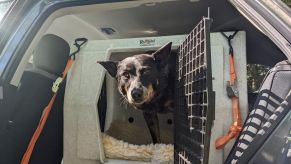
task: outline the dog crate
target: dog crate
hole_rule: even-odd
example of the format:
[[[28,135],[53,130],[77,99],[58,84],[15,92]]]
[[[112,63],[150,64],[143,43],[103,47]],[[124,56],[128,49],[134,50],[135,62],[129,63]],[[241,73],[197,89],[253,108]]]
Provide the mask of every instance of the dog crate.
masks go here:
[[[231,103],[227,96],[225,86],[226,82],[229,78],[228,55],[228,43],[220,33],[210,33],[210,19],[204,18],[189,35],[163,36],[158,37],[105,40],[91,40],[85,45],[77,56],[75,64],[69,74],[66,89],[64,108],[64,162],[69,163],[81,163],[85,161],[95,161],[119,163],[131,163],[126,160],[114,160],[106,158],[102,142],[102,132],[109,134],[115,138],[135,144],[148,144],[152,141],[150,135],[141,112],[121,102],[121,96],[117,90],[117,85],[114,78],[106,75],[106,71],[95,61],[119,60],[132,55],[156,50],[168,42],[172,42],[172,51],[177,54],[177,61],[176,98],[174,114],[159,115],[159,120],[162,142],[174,144],[174,154],[175,163],[223,163],[233,144],[229,143],[223,150],[215,150],[214,145],[215,139],[228,132],[228,129],[232,122]],[[240,31],[233,40],[233,45],[235,53],[236,69],[238,73],[238,89],[240,93],[240,105],[243,117],[245,117],[248,109],[247,99],[246,56],[245,32]]]

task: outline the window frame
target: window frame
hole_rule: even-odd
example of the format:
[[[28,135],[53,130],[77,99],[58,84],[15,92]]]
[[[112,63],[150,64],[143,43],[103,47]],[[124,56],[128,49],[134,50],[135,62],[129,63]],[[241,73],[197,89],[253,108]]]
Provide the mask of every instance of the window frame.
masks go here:
[[[280,25],[280,24],[279,20],[272,17],[266,17],[266,14],[273,14],[269,12],[271,11],[266,10],[266,8],[262,6],[261,5],[258,1],[248,0],[243,1],[239,0],[229,0],[238,11],[247,19],[259,30],[264,34],[271,39],[274,44],[281,50],[288,59],[290,62],[291,60],[291,45],[289,41],[284,37],[289,36],[287,37],[291,39],[291,35],[285,35],[288,34],[288,30],[287,30],[283,28],[275,28]]]

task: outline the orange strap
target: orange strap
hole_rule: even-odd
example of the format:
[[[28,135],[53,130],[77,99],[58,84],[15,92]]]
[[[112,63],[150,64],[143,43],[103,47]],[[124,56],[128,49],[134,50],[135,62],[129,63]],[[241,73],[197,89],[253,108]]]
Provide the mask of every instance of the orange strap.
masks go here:
[[[38,125],[30,141],[26,151],[22,159],[21,164],[28,164],[33,151],[35,145],[44,127],[48,117],[53,105],[56,98],[56,97],[58,90],[55,91],[53,96],[49,103],[44,109]],[[63,70],[62,79],[64,79],[65,78],[69,70],[74,62],[74,60],[70,59],[69,59],[66,66],[64,72]]]
[[[239,98],[235,96],[233,96],[232,98],[231,96],[232,104],[233,122],[233,123],[230,128],[228,134],[225,135],[217,139],[216,138],[215,145],[216,149],[221,149],[232,139],[238,136],[242,128],[242,122],[239,103]],[[233,55],[230,55],[230,85],[235,85],[235,82],[237,79],[235,68],[234,60]]]
[[[233,55],[230,55],[229,59],[230,67],[230,85],[234,85],[234,83],[237,79],[235,68],[234,59]]]
[[[233,119],[233,123],[230,128],[228,133],[227,134],[223,136],[218,138],[215,142],[215,145],[216,149],[220,149],[224,148],[224,147],[231,139],[236,138],[239,134],[242,128],[242,124],[241,115],[239,107],[239,101],[238,97],[233,97],[232,99],[232,103]]]

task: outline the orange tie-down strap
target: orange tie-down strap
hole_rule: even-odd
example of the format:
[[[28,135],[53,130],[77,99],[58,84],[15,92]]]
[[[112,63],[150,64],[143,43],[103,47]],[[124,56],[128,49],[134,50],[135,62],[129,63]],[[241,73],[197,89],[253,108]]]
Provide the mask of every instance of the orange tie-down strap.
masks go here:
[[[239,108],[239,101],[238,97],[233,97],[232,99],[231,97],[232,103],[233,121],[233,123],[230,128],[228,133],[225,135],[216,139],[215,144],[216,149],[220,149],[224,148],[224,147],[231,139],[236,138],[239,134],[242,128],[242,124],[241,115]]]
[[[242,128],[242,123],[241,114],[240,110],[239,99],[238,95],[232,95],[231,99],[232,103],[232,104],[233,124],[231,126],[229,130],[228,134],[225,135],[216,139],[215,144],[216,149],[221,149],[232,139],[238,136]],[[230,59],[229,57],[230,63],[230,85],[232,85],[235,87],[237,78],[235,69],[234,58],[232,54],[230,54]]]
[[[70,59],[69,59],[65,68],[62,75],[61,81],[58,82],[60,83],[56,83],[60,78],[57,79],[53,87],[55,87],[53,90],[54,94],[48,105],[45,107],[43,111],[38,125],[30,141],[26,151],[22,159],[21,164],[28,164],[33,151],[35,145],[44,127],[51,110],[57,95],[59,85],[62,83],[62,78],[63,80],[66,76],[69,70],[74,62],[74,60]]]
[[[232,54],[229,56],[230,70],[230,84],[233,85],[234,85],[234,84],[237,79],[237,77],[235,67],[234,60],[234,56]]]

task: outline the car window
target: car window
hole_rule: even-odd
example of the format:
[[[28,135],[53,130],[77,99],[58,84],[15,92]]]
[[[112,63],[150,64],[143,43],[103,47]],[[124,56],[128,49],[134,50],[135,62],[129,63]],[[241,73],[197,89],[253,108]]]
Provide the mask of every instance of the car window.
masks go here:
[[[253,93],[253,92],[257,92],[259,90],[260,86],[263,81],[263,80],[267,73],[270,69],[272,67],[268,66],[259,64],[247,64],[247,74],[248,92]]]
[[[291,7],[291,0],[282,0],[287,6],[289,6],[290,9]]]
[[[8,10],[14,0],[0,0],[0,23],[3,18],[5,14]]]
[[[14,0],[0,0],[0,27],[2,26],[4,19],[3,19],[11,6]],[[1,48],[1,43],[4,38],[4,34],[5,32],[4,30],[0,30],[0,46]],[[2,47],[0,50],[0,58],[2,54],[1,53]],[[2,27],[1,29],[3,29]]]

